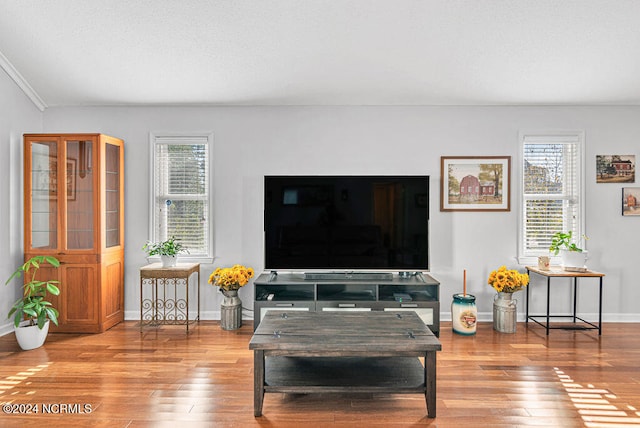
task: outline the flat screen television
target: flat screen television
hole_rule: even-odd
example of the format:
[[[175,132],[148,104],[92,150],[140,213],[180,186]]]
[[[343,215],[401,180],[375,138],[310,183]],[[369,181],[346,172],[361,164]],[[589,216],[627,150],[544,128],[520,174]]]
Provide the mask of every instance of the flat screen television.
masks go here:
[[[264,176],[264,195],[265,269],[303,271],[313,270],[344,271],[429,271],[429,176],[404,175],[386,176],[306,176],[283,175],[279,176]]]

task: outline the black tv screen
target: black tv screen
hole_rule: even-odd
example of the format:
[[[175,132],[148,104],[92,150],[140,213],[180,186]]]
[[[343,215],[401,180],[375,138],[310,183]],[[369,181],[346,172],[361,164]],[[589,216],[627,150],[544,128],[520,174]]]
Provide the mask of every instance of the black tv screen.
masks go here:
[[[375,270],[410,271],[429,270],[429,176],[264,176],[264,198],[265,270]]]

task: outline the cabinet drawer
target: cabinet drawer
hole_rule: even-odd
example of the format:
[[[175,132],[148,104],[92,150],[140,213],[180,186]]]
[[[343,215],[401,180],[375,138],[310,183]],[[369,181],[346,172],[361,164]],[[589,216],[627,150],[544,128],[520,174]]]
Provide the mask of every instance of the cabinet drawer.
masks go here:
[[[408,301],[420,302],[435,301],[439,301],[438,291],[438,287],[430,286],[408,285],[379,285],[379,301],[405,301],[400,299],[405,296],[409,298]]]
[[[315,311],[316,302],[286,301],[277,301],[279,302],[270,301],[268,302],[254,302],[254,331],[269,310],[304,311]]]
[[[386,311],[396,312],[401,311],[415,311],[425,324],[431,327],[435,327],[437,331],[439,328],[439,302],[427,303],[417,303],[407,302],[409,303],[386,304],[383,310]]]
[[[314,284],[297,284],[275,285],[271,285],[255,284],[255,300],[258,301],[280,301],[284,302],[293,301],[312,301],[315,299]]]
[[[378,306],[376,302],[348,301],[318,301],[316,304],[316,310],[321,311],[370,311],[375,310],[377,306]]]
[[[344,283],[342,284],[318,284],[317,289],[317,299],[320,301],[343,301],[347,302],[352,301],[377,301],[377,286],[374,284],[352,284]]]

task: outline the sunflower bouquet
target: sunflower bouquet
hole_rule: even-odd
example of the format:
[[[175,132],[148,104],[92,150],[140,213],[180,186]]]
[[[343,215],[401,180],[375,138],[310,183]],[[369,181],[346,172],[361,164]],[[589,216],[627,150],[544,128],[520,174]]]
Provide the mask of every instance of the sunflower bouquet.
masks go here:
[[[252,268],[237,264],[231,267],[223,268],[217,267],[209,277],[208,283],[209,283],[215,286],[219,286],[221,290],[229,291],[230,290],[237,290],[248,283],[249,279],[254,276],[254,271]]]
[[[522,274],[515,270],[507,270],[505,265],[500,267],[500,268],[491,272],[488,279],[488,283],[498,292],[512,293],[523,289],[529,282],[529,278],[528,274]]]

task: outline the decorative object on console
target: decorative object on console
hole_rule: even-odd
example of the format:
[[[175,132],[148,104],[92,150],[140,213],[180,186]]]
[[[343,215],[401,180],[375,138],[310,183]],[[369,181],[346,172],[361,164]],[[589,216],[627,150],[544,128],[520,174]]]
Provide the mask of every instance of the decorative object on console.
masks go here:
[[[512,298],[514,292],[521,290],[529,284],[529,275],[520,273],[516,270],[507,270],[505,265],[491,272],[487,282],[499,293],[494,297],[493,310],[493,326],[494,330],[504,333],[515,333],[516,329],[517,309],[517,301]]]
[[[254,269],[237,264],[229,268],[216,268],[209,278],[208,282],[213,285],[219,287],[224,297],[221,307],[221,328],[225,330],[234,330],[240,328],[242,324],[242,303],[238,295],[238,289],[248,283],[250,278],[254,277]]]
[[[147,252],[148,256],[160,256],[163,268],[173,267],[176,265],[178,254],[182,252],[189,252],[174,236],[162,242],[147,242],[142,248]]]
[[[575,271],[585,271],[586,267],[587,251],[578,246],[580,244],[572,241],[573,234],[572,230],[567,232],[557,232],[552,235],[552,240],[549,251],[556,255],[560,254],[561,260],[561,265],[564,270]],[[588,239],[583,233],[582,238],[586,240]]]
[[[440,211],[510,211],[510,168],[511,156],[443,157],[441,159]]]
[[[550,257],[548,256],[538,256],[538,268],[545,271],[550,269]]]
[[[22,296],[13,305],[7,317],[13,317],[16,339],[23,350],[35,349],[43,345],[47,336],[50,320],[58,326],[58,312],[46,298],[48,294],[59,295],[60,291],[58,287],[59,281],[55,280],[46,280],[36,279],[36,274],[41,265],[48,264],[58,269],[60,262],[53,256],[34,256],[21,265],[5,282],[6,286],[15,278],[24,275],[24,282],[21,287],[23,291]]]

